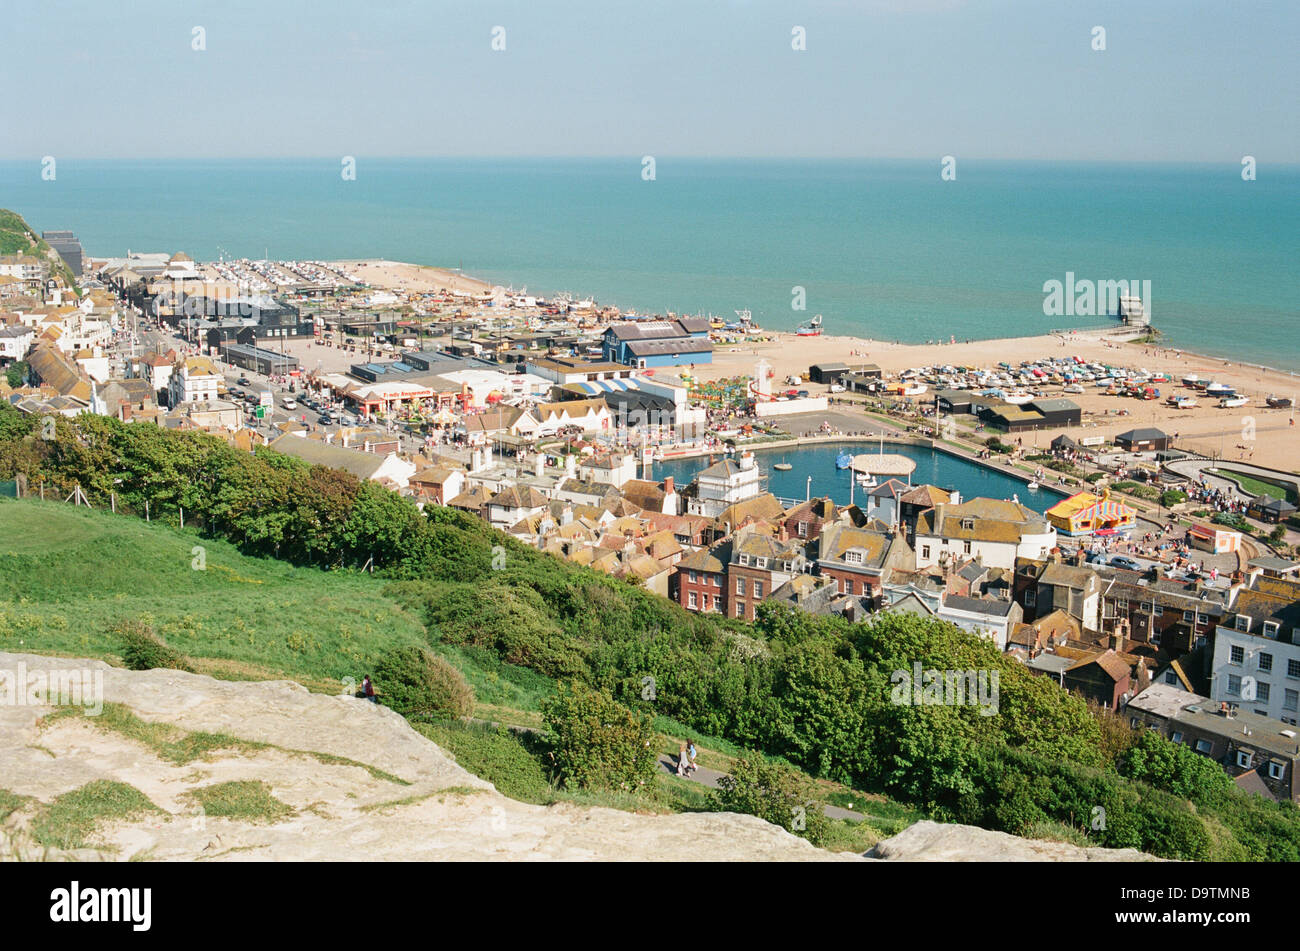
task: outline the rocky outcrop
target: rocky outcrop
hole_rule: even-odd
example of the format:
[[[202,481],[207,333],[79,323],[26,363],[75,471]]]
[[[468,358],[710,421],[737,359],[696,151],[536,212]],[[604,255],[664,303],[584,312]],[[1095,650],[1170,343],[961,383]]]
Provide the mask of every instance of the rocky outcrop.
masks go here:
[[[314,694],[292,682],[229,682],[172,670],[126,671],[97,662],[0,652],[0,788],[26,798],[0,828],[0,857],[59,858],[65,854],[37,845],[30,829],[44,803],[99,779],[131,785],[159,807],[160,813],[102,823],[90,849],[75,849],[66,857],[171,860],[684,860],[860,860],[858,856],[829,853],[754,817],[730,814],[645,815],[565,804],[543,807],[512,801],[462,768],[392,711],[348,696]],[[965,827],[920,823],[874,849],[872,857],[905,860],[1020,859],[1063,860],[1128,859],[1138,854],[1036,842]],[[144,724],[173,726],[189,733],[223,734],[243,742],[214,748],[197,759],[155,737],[104,727],[123,718],[51,715],[62,709],[6,693],[19,672],[29,681],[73,671],[101,684],[103,702],[122,705]],[[292,813],[263,821],[207,815],[188,794],[201,787],[240,780],[261,780]],[[84,710],[94,697],[79,699]]]
[[[1032,861],[1158,861],[1154,857],[1132,849],[1111,849],[1096,847],[1082,847],[1062,842],[1027,839],[999,832],[961,825],[949,825],[923,820],[912,825],[901,833],[874,846],[866,855],[870,858],[901,861],[990,861],[1009,862]]]

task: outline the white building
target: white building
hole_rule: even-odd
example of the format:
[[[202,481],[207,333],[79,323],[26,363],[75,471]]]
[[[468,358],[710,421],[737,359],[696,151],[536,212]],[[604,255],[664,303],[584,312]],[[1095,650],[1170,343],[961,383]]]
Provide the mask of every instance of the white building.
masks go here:
[[[178,361],[168,382],[169,398],[169,405],[174,407],[183,403],[216,401],[218,397],[218,384],[222,377],[212,360],[206,357],[189,357]]]
[[[762,494],[762,474],[751,452],[744,452],[738,461],[725,459],[702,471],[696,476],[696,494],[689,500],[688,513],[712,519],[717,518],[730,506]]]
[[[1240,591],[1225,623],[1216,627],[1212,667],[1211,700],[1237,705],[1250,712],[1296,724],[1300,716],[1300,584],[1295,582],[1255,578],[1253,588]]]
[[[1044,561],[1057,544],[1056,531],[1042,516],[1020,503],[986,498],[976,498],[960,504],[940,503],[932,510],[918,515],[914,545],[917,568],[979,557],[986,567],[1013,569],[1017,557]]]

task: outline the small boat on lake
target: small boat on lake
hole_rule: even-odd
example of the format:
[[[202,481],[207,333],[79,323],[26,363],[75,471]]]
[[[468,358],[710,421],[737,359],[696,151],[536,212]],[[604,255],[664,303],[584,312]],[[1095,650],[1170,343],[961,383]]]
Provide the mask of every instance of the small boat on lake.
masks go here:
[[[774,464],[773,468],[778,471],[789,471],[793,468],[792,464],[783,462]]]
[[[1040,484],[1036,481],[1032,481],[1027,485],[1028,491],[1035,491],[1040,488]]]

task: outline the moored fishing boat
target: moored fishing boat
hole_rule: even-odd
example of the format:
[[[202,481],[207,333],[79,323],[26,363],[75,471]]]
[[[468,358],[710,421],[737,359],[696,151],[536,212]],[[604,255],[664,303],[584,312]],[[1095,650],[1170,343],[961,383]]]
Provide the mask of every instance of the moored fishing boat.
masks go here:
[[[818,314],[811,319],[807,324],[800,325],[796,331],[796,336],[819,336],[822,332],[822,315]]]

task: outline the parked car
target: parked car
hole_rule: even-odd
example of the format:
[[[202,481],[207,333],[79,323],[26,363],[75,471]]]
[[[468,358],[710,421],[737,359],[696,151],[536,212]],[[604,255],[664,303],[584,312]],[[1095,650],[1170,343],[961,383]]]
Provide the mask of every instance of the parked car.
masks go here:
[[[253,382],[245,376],[241,375],[236,382],[241,386],[250,386]]]
[[[335,420],[328,412],[320,414],[318,418],[318,424],[325,426],[334,425]]]
[[[839,384],[834,384],[830,386],[829,391],[832,393],[842,393],[846,391],[845,387]]]
[[[1113,555],[1109,561],[1110,566],[1128,570],[1141,570],[1141,565],[1133,559],[1122,555]]]
[[[297,408],[297,402],[291,397],[287,397],[282,400],[282,407],[287,410],[293,410]]]

